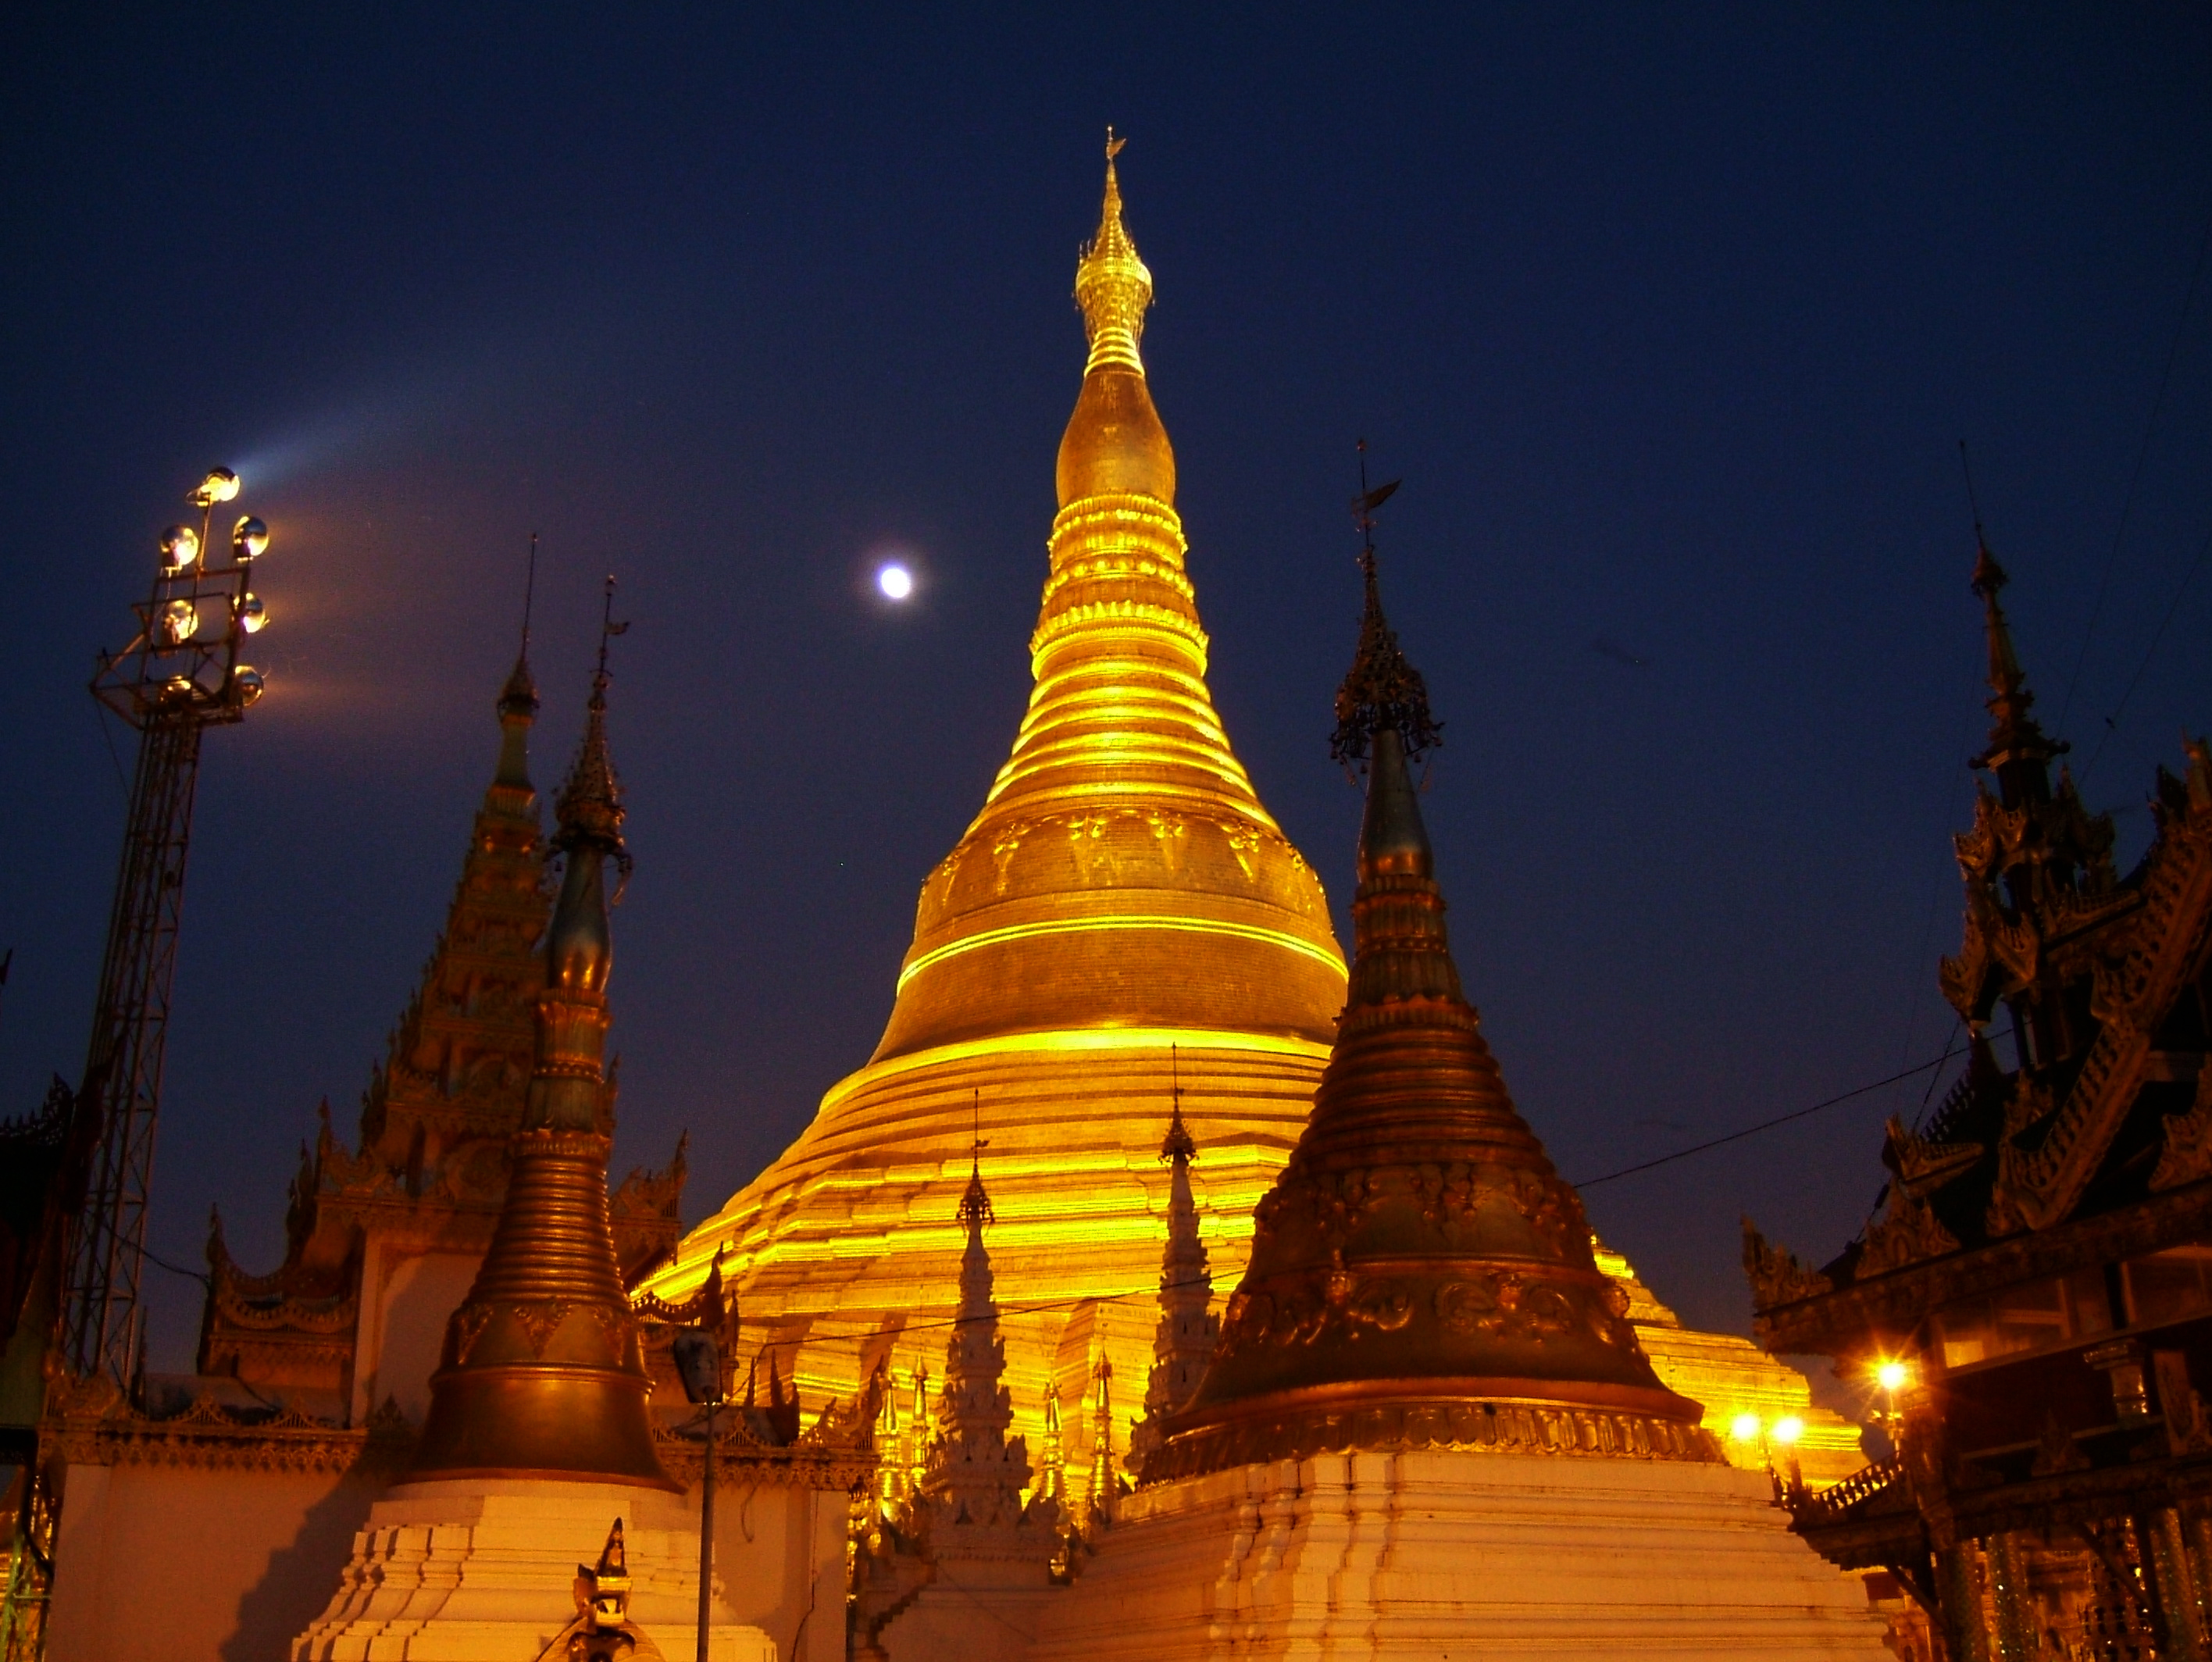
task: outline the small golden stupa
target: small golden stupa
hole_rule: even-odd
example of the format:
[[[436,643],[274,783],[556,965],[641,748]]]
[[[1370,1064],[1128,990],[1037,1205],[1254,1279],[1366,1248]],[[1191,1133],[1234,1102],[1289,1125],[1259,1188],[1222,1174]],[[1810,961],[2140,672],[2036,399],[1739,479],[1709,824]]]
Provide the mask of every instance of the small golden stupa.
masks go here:
[[[562,886],[545,939],[545,989],[537,998],[537,1055],[522,1126],[513,1139],[513,1172],[491,1244],[468,1296],[449,1320],[425,1426],[407,1477],[410,1482],[467,1477],[562,1478],[677,1489],[655,1454],[647,1404],[650,1388],[638,1327],[623,1286],[610,1225],[607,1170],[612,1140],[603,1058],[610,1016],[605,990],[613,961],[605,869],[610,861],[628,870],[622,800],[605,736],[607,673],[604,636],[581,746],[557,803],[558,829],[552,846],[566,856]]]

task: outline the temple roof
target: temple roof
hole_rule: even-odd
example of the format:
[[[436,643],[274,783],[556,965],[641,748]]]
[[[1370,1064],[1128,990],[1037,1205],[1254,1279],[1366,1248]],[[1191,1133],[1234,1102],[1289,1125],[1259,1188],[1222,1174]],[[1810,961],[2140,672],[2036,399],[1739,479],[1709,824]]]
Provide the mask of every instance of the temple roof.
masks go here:
[[[1815,1271],[1746,1224],[1745,1257],[1762,1332],[1800,1350],[1864,1344],[1869,1325],[1918,1319],[1940,1269],[1943,1299],[2018,1278],[2027,1259],[2015,1243],[2094,1219],[2104,1243],[2089,1255],[2103,1262],[2125,1234],[2112,1221],[2134,1209],[2148,1221],[2212,1180],[2212,1073],[2202,1066],[2208,1043],[2204,984],[2212,974],[2212,751],[2191,740],[2185,778],[2159,769],[2154,844],[2132,873],[2114,875],[2112,816],[2088,811],[2063,770],[2054,786],[2048,764],[2060,752],[2029,713],[2033,700],[1997,597],[2006,576],[1982,543],[1972,585],[1983,604],[1992,724],[1989,745],[1974,762],[1996,776],[1998,790],[1978,789],[1973,828],[1954,839],[1966,904],[1961,949],[1941,964],[1940,985],[1968,1031],[1969,1066],[1923,1125],[1890,1120],[1881,1158],[1890,1174],[1875,1216],[1857,1238]],[[2001,1065],[1989,1028],[2002,1015],[2010,1025],[2014,1067]]]

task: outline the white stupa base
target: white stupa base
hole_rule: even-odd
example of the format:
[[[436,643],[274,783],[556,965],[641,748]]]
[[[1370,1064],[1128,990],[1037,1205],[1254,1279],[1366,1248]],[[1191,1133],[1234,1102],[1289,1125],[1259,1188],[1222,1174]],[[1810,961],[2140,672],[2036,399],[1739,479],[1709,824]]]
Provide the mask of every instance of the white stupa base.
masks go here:
[[[618,1484],[482,1478],[404,1484],[374,1504],[328,1609],[291,1647],[292,1662],[535,1662],[577,1615],[572,1591],[579,1568],[596,1565],[614,1519],[623,1519],[631,1589],[629,1617],[667,1662],[692,1662],[696,1649],[699,1535],[696,1513],[678,1495]],[[709,1631],[712,1662],[775,1662],[775,1646],[760,1628],[718,1620]],[[657,1662],[641,1645],[635,1662]],[[726,1614],[717,1575],[717,1606]]]
[[[1884,1626],[1861,1586],[1789,1532],[1765,1474],[1680,1462],[1428,1452],[1336,1455],[1234,1470],[1142,1489],[1121,1501],[1117,1519],[1075,1586],[1045,1612],[1029,1662],[1248,1658],[1462,1659],[1726,1658],[1730,1662],[1803,1662],[1841,1657],[1887,1662]]]

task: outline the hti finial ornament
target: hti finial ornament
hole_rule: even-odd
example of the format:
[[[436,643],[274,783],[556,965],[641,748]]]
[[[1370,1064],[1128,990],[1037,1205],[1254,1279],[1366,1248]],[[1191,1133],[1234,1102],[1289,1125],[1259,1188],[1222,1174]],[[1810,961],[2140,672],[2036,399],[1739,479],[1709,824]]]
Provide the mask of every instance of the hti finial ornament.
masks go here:
[[[995,1216],[980,1172],[980,1153],[989,1143],[980,1136],[980,1090],[975,1094],[972,1108],[974,1127],[971,1152],[971,1177],[959,1204],[957,1216],[963,1223],[975,1229],[995,1222]]]
[[[1402,483],[1395,479],[1370,489],[1367,483],[1365,441],[1358,440],[1361,493],[1351,506],[1363,542],[1358,561],[1364,577],[1364,608],[1355,659],[1335,698],[1337,725],[1331,739],[1332,759],[1346,763],[1365,758],[1372,736],[1385,726],[1398,731],[1408,761],[1441,743],[1441,725],[1431,715],[1423,678],[1407,659],[1383,612],[1380,598],[1376,552],[1372,535],[1376,512]]]
[[[586,731],[575,761],[556,802],[557,828],[550,846],[565,854],[584,846],[615,860],[622,880],[611,904],[617,904],[631,870],[631,859],[621,831],[626,815],[620,784],[611,760],[605,729],[608,689],[611,678],[608,665],[610,640],[626,632],[630,624],[614,621],[611,614],[616,579],[611,574],[605,581],[602,628],[586,713]]]
[[[1181,1106],[1182,1094],[1179,1074],[1179,1047],[1171,1044],[1171,1115],[1170,1126],[1158,1158],[1164,1162],[1176,1160],[1188,1162],[1196,1158],[1197,1147],[1182,1119]]]
[[[1109,124],[1106,130],[1105,157],[1110,164],[1127,143],[1126,137],[1116,137],[1113,126]]]

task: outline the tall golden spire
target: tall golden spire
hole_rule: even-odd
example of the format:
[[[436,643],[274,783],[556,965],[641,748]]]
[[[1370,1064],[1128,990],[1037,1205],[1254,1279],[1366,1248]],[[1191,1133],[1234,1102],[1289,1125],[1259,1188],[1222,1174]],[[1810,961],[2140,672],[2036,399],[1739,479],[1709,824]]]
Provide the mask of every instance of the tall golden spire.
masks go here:
[[[1112,140],[1100,227],[1079,264],[1076,288],[1091,343],[1084,379],[1060,447],[1049,570],[1030,649],[1036,686],[1015,746],[965,839],[925,884],[896,1009],[874,1060],[985,1034],[1061,1027],[1200,1026],[1324,1036],[1342,969],[1317,881],[1261,806],[1210,701],[1207,637],[1199,620],[1175,495],[1174,456],[1135,349],[1152,282],[1125,228]],[[1219,968],[1210,993],[1189,985],[1199,961]]]
[[[1251,1264],[1227,1309],[1212,1363],[1188,1408],[1167,1420],[1167,1445],[1145,1464],[1146,1481],[1348,1447],[1484,1447],[1717,1459],[1695,1404],[1660,1386],[1627,1319],[1626,1295],[1597,1270],[1581,1204],[1513,1107],[1451,960],[1432,855],[1407,765],[1408,751],[1437,738],[1425,691],[1383,618],[1370,549],[1361,646],[1338,703],[1337,753],[1368,759],[1368,797],[1359,845],[1354,961],[1337,1040],[1308,1125],[1273,1189],[1258,1207]]]
[[[998,1275],[1017,1413],[1034,1447],[1068,1299],[1115,1297],[1158,1274],[1161,1252],[1146,1183],[1162,1130],[1149,1105],[1166,1099],[1179,1062],[1188,1113],[1206,1125],[1209,1200],[1241,1217],[1304,1124],[1342,1000],[1345,968],[1320,883],[1262,805],[1210,698],[1209,658],[1176,505],[1176,462],[1136,349],[1152,280],[1135,254],[1117,161],[1075,276],[1087,337],[1057,464],[1057,501],[1029,659],[1035,683],[1006,760],[962,839],[923,880],[891,1015],[868,1063],[831,1089],[799,1141],[694,1233],[652,1289],[673,1301],[697,1287],[719,1246],[732,1245],[753,1331],[800,1331],[810,1387],[841,1396],[860,1389],[887,1332],[918,1319],[915,1289],[951,1289],[963,1241],[953,1222],[971,1163],[975,1090],[994,1156],[989,1199],[1006,1223]],[[1133,1326],[1106,1342],[1122,1380],[1145,1377],[1150,1337]],[[898,1342],[896,1367],[911,1372],[926,1358],[920,1338]]]
[[[562,887],[546,937],[544,989],[537,1001],[537,1058],[522,1126],[514,1137],[512,1175],[491,1245],[468,1297],[449,1321],[428,1419],[410,1473],[410,1478],[522,1476],[616,1482],[677,1489],[656,1457],[646,1406],[650,1386],[635,1322],[623,1286],[610,1228],[606,1169],[612,1143],[603,1068],[612,954],[604,867],[611,859],[626,873],[629,859],[621,834],[624,811],[605,737],[606,638],[616,634],[609,606],[582,743],[560,798],[555,847],[566,856]]]

